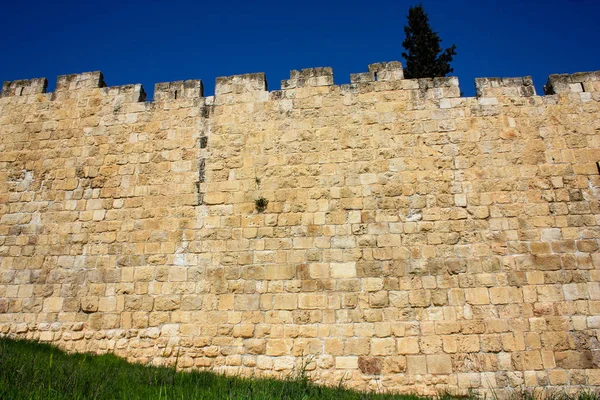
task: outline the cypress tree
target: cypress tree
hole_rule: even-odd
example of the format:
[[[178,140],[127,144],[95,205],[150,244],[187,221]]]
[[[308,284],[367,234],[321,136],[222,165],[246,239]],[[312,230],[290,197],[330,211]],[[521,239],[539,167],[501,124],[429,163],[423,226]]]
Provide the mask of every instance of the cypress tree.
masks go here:
[[[456,47],[454,44],[442,52],[440,45],[441,40],[437,32],[433,31],[429,24],[429,19],[422,6],[423,5],[411,6],[407,17],[408,23],[404,28],[406,37],[402,44],[406,51],[401,54],[406,61],[404,72],[405,77],[409,79],[424,78],[442,77],[453,71],[450,65],[456,52]]]

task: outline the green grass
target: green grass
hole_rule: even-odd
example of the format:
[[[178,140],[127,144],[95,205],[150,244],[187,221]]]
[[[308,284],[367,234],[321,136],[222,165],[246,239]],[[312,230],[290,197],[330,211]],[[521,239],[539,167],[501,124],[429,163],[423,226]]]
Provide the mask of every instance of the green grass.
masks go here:
[[[265,379],[246,379],[224,376],[207,372],[176,372],[173,368],[144,366],[129,363],[113,355],[68,354],[52,346],[28,341],[0,338],[0,399],[162,399],[271,399],[282,400],[286,399],[385,400],[419,400],[418,396],[408,396],[362,393],[341,388],[329,388],[316,385],[303,376],[283,380]]]
[[[267,379],[254,379],[230,377],[208,372],[176,372],[174,368],[147,366],[129,363],[115,355],[68,354],[52,346],[29,341],[0,338],[0,400],[25,399],[158,399],[162,400],[177,399],[259,399],[272,400],[310,399],[329,400],[426,400],[422,397],[387,394],[363,393],[342,388],[330,388],[313,384],[303,374],[283,380]],[[507,396],[507,400],[600,400],[598,393],[590,390],[582,390],[575,394],[568,395],[563,392],[544,389],[533,392],[528,390],[515,390]],[[452,395],[440,394],[436,400],[457,400]],[[497,399],[494,393],[488,399]],[[473,400],[478,400],[477,396],[469,396]]]

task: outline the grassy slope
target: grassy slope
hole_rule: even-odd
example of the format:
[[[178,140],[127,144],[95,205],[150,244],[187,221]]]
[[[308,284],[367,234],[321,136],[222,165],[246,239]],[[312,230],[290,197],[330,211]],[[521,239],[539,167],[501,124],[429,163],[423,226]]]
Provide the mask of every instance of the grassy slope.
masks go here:
[[[32,342],[0,339],[0,399],[170,399],[320,399],[324,400],[331,399],[415,400],[419,398],[408,396],[367,394],[341,389],[326,388],[311,384],[305,379],[299,378],[283,381],[263,379],[243,379],[226,377],[206,372],[183,373],[175,371],[171,368],[160,368],[131,364],[113,355],[96,356],[85,354],[67,354],[51,346]]]

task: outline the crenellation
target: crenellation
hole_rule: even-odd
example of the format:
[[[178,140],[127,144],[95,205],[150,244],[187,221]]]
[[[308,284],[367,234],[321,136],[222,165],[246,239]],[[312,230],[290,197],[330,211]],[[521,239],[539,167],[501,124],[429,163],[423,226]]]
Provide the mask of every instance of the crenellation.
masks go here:
[[[46,78],[37,78],[35,79],[23,80],[9,81],[5,81],[3,84],[2,92],[0,93],[0,97],[19,96],[26,96],[36,94],[41,94],[46,93],[46,89],[48,85],[48,82]]]
[[[113,98],[115,103],[125,102],[130,103],[144,102],[146,99],[146,92],[141,84],[128,84],[128,85],[105,87],[103,88],[103,92],[108,96]]]
[[[44,341],[77,352],[113,352],[132,361],[162,365],[176,362],[179,369],[202,368],[244,375],[286,376],[311,356],[310,377],[321,384],[336,385],[344,378],[349,386],[424,394],[451,393],[505,396],[544,384],[556,391],[575,385],[592,390],[600,389],[600,363],[596,358],[600,287],[600,158],[600,104],[598,72],[551,77],[547,86],[554,94],[536,96],[530,78],[491,78],[477,80],[478,97],[461,97],[458,78],[401,79],[399,63],[381,63],[351,77],[351,84],[335,85],[330,67],[293,71],[281,90],[268,92],[264,73],[217,78],[215,96],[203,97],[201,80],[157,83],[154,102],[146,102],[142,84],[105,87],[100,72],[69,75],[55,94],[39,95],[44,82],[9,84],[0,101],[0,334]],[[19,87],[35,88],[24,98],[15,93]]]
[[[434,78],[424,78],[416,80],[418,83],[418,87],[420,91],[425,91],[431,97],[435,99],[450,98],[457,98],[461,95],[458,78],[454,77],[438,77]],[[408,80],[406,82],[410,82],[415,80]]]
[[[253,73],[251,74],[236,75],[227,77],[220,77],[216,79],[215,96],[227,94],[242,94],[248,92],[263,91],[267,91],[267,83],[265,73]]]
[[[95,71],[93,72],[88,72],[77,74],[63,75],[59,76],[57,80],[55,92],[63,92],[84,89],[99,88],[103,88],[107,86],[104,80],[103,74],[99,71]]]
[[[290,73],[290,79],[281,81],[281,89],[283,90],[307,87],[330,86],[334,84],[333,71],[331,67],[320,67],[314,68],[303,69],[299,71],[294,69]]]
[[[373,72],[363,72],[361,73],[351,74],[350,77],[350,82],[354,84],[355,83],[363,83],[374,82],[375,80],[375,73]]]
[[[593,72],[584,72],[572,74],[556,74],[550,75],[546,84],[544,87],[545,94],[550,95],[554,94],[569,93],[596,92],[600,91],[600,71]]]
[[[204,96],[204,88],[201,80],[187,80],[185,81],[181,81],[157,83],[154,88],[154,101],[162,101],[182,99],[197,99]]]
[[[397,61],[392,61],[390,62],[383,62],[371,64],[368,66],[369,72],[374,73],[376,81],[388,81],[399,80],[404,79],[403,67],[401,63]]]
[[[536,93],[531,76],[525,76],[527,77],[507,78],[475,78],[476,96],[480,98],[505,97],[528,97],[535,96]]]
[[[226,103],[262,101],[268,100],[268,87],[265,73],[253,73],[251,74],[236,75],[227,77],[219,77],[216,79],[215,92],[215,101],[218,103]]]

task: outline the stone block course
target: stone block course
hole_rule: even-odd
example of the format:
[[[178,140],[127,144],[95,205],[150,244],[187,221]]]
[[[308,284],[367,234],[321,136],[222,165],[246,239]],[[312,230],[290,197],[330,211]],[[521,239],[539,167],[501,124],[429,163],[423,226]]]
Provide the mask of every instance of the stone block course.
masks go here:
[[[598,169],[600,112],[600,72],[550,76],[543,96],[537,95],[530,77],[477,79],[477,98],[461,97],[457,78],[406,80],[399,62],[371,64],[366,72],[353,74],[350,85],[335,85],[331,67],[293,71],[280,90],[268,92],[264,73],[218,78],[214,96],[205,97],[200,79],[156,84],[154,101],[146,102],[142,85],[107,87],[100,72],[59,76],[55,93],[46,93],[46,78],[4,83],[0,100],[0,334],[50,342],[72,351],[113,352],[136,362],[163,364],[178,355],[178,369],[202,368],[282,377],[310,358],[309,371],[318,382],[337,386],[342,376],[358,389],[371,389],[378,378],[386,389],[430,394],[435,390],[506,394],[524,387],[600,386],[597,337],[600,326],[600,177]],[[260,197],[268,201],[266,208],[256,207]]]

